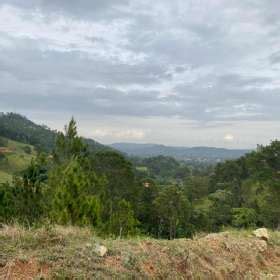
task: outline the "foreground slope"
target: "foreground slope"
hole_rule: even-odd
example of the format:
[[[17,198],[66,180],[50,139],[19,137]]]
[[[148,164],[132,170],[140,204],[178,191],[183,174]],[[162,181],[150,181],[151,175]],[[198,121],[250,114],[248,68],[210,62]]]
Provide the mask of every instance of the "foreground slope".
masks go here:
[[[198,237],[193,239],[181,239],[170,241],[145,238],[138,238],[123,240],[101,239],[97,237],[87,228],[60,227],[32,230],[27,230],[17,227],[3,226],[0,232],[0,279],[31,279],[35,278],[82,279],[280,279],[280,233],[271,233],[271,238],[267,245],[265,241],[256,239],[248,232],[227,232]],[[96,244],[104,244],[108,249],[108,253],[102,258],[95,253]]]

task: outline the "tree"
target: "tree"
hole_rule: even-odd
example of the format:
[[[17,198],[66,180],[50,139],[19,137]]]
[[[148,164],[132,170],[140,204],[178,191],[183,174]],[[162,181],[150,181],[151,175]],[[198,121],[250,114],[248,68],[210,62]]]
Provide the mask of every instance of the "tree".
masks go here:
[[[210,208],[210,213],[211,223],[213,227],[213,230],[217,230],[223,225],[230,225],[232,218],[232,213],[233,201],[233,197],[231,192],[226,190],[218,190],[214,193],[209,195],[209,198],[212,203],[211,207]]]
[[[36,159],[32,160],[28,168],[19,176],[15,177],[12,183],[2,185],[0,192],[0,209],[2,208],[1,214],[6,221],[13,218],[23,223],[31,224],[40,220],[47,213],[47,202],[46,195],[48,188],[47,183],[47,166],[46,157],[43,155],[39,155]]]
[[[250,178],[259,184],[258,199],[259,215],[259,219],[264,225],[276,228],[280,227],[280,160],[280,141],[274,140],[267,147],[259,146],[257,151],[253,152],[247,156],[247,162]]]
[[[208,195],[209,191],[208,189],[209,185],[209,181],[208,177],[204,176],[193,176],[186,179],[185,182],[184,186],[185,192],[188,198],[191,203],[195,201]]]
[[[233,219],[232,222],[233,226],[235,226],[241,228],[246,228],[255,226],[257,221],[257,214],[255,210],[251,208],[233,208],[232,211],[232,215]]]
[[[6,147],[8,144],[8,140],[6,138],[0,137],[0,147]]]
[[[187,235],[187,227],[190,216],[190,206],[189,202],[187,198],[184,194],[182,190],[175,186],[170,186],[165,188],[159,193],[158,197],[154,201],[154,205],[157,211],[159,222],[159,235],[164,234],[162,235],[168,234],[169,239],[175,238],[180,231],[180,235]]]
[[[243,157],[237,160],[229,160],[223,163],[218,164],[215,170],[213,175],[211,176],[209,190],[214,193],[217,190],[227,190],[231,192],[233,197],[233,202],[235,207],[240,207],[242,203],[241,198],[241,189],[242,181],[248,177],[248,170],[246,164],[246,159],[247,158]]]
[[[51,213],[52,218],[57,222],[62,224],[83,225],[87,224],[94,225],[98,225],[100,221],[100,203],[98,197],[94,194],[96,185],[101,183],[93,173],[89,174],[84,171],[80,163],[77,159],[72,159],[63,169],[59,169],[58,175],[60,179],[58,180],[54,180],[54,182],[59,182],[54,194],[53,205]]]
[[[119,153],[114,151],[102,151],[94,154],[93,159],[93,167],[97,175],[97,176],[106,178],[106,183],[103,188],[100,192],[102,203],[102,220],[110,220],[113,214],[116,209],[118,202],[123,199],[130,203],[134,211],[135,211],[139,193],[139,187],[136,183],[131,163],[126,159]]]
[[[139,199],[137,205],[137,217],[138,219],[141,223],[141,227],[145,233],[149,233],[155,235],[157,234],[157,214],[156,209],[154,206],[153,202],[156,198],[158,195],[159,189],[157,185],[154,180],[148,179],[144,179],[139,182],[141,190],[139,195]]]
[[[132,208],[130,203],[123,199],[117,203],[117,205],[116,209],[114,212],[110,223],[109,228],[110,233],[115,235],[119,237],[120,238],[126,236],[135,234],[137,231],[137,225],[140,223],[136,220],[134,216],[134,212]]]
[[[14,198],[13,190],[10,184],[6,183],[4,184],[0,184],[0,222],[5,222],[3,223],[11,222],[11,220],[15,218],[17,213],[16,214],[15,208],[16,210],[16,206],[15,204],[16,202]]]
[[[53,155],[54,159],[57,164],[60,164],[71,160],[71,158],[77,157],[81,160],[84,158],[88,157],[88,150],[87,145],[85,145],[81,138],[78,135],[77,130],[77,126],[75,120],[72,118],[69,123],[68,126],[65,126],[65,133],[58,133],[56,140],[56,143]]]

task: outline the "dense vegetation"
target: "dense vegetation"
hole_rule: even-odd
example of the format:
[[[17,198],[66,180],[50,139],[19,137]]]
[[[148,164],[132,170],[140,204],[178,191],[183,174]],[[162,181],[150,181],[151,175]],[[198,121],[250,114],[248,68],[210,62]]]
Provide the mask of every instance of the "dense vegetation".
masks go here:
[[[280,142],[275,141],[266,147],[260,147],[255,151],[236,160],[231,160],[219,164],[214,168],[197,165],[191,165],[163,156],[146,159],[135,158],[130,161],[118,152],[108,149],[92,152],[87,143],[77,135],[76,122],[72,118],[64,133],[56,133],[55,143],[51,152],[45,153],[40,150],[25,171],[14,177],[13,182],[0,184],[0,221],[6,223],[14,221],[24,224],[68,224],[81,226],[90,225],[103,235],[122,236],[138,234],[145,234],[160,238],[171,238],[190,236],[197,231],[217,231],[226,225],[241,228],[260,226],[278,228],[280,221]]]
[[[186,179],[186,178],[196,176],[205,176],[211,173],[213,169],[213,165],[211,165],[194,161],[188,162],[182,161],[178,161],[171,157],[161,156],[154,157],[145,158],[133,157],[128,159],[133,163],[136,170],[136,175],[140,177],[146,178],[147,177],[154,180],[159,184],[163,185],[172,184],[183,185]]]

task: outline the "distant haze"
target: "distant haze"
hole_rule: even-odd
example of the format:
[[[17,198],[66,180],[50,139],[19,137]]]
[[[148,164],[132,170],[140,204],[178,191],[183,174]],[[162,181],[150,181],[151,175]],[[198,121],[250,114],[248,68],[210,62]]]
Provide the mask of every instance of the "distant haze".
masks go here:
[[[177,146],[210,146],[230,148],[255,148],[257,144],[267,144],[272,140],[280,137],[280,15],[280,0],[244,0],[153,0],[86,0],[82,1],[64,0],[1,0],[0,8],[0,111],[18,112],[35,121],[60,130],[73,115],[77,120],[82,136],[93,138],[105,144],[116,142],[155,143]]]
[[[213,148],[214,147],[180,147],[168,146],[153,144],[146,144],[124,143],[115,143],[110,146],[131,156],[135,156],[144,158],[147,157],[153,157],[162,155],[172,157],[178,160],[190,161],[194,160],[204,162],[217,162],[226,160],[231,159],[236,159],[250,152],[250,150]]]

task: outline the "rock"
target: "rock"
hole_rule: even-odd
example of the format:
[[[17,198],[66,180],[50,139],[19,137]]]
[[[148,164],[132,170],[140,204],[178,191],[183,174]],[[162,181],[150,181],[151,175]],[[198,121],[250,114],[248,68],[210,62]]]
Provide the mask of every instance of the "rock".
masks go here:
[[[267,249],[267,242],[264,240],[257,240],[255,243],[255,245],[258,251],[261,252],[265,252]]]
[[[261,228],[257,229],[254,231],[253,232],[254,235],[258,238],[263,240],[268,241],[269,237],[269,234],[267,229],[265,228]]]
[[[95,249],[95,253],[99,256],[101,257],[105,256],[108,250],[105,246],[101,245],[96,245]]]

